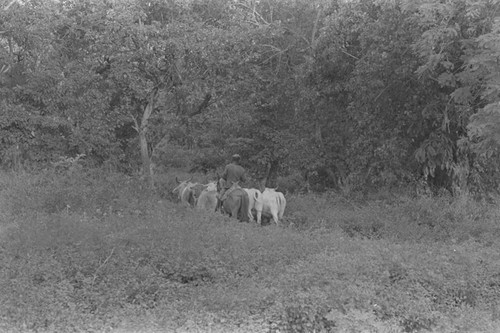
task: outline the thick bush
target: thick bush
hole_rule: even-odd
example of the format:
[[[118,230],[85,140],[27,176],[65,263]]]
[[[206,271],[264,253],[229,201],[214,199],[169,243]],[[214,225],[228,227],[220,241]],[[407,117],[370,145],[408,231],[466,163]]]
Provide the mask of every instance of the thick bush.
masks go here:
[[[83,175],[68,177],[64,174],[18,175],[11,174],[1,177],[0,201],[3,217],[0,226],[0,330],[16,332],[52,332],[72,330],[77,332],[166,331],[271,332],[333,332],[342,331],[443,332],[472,331],[495,332],[500,328],[497,321],[500,290],[500,251],[493,238],[497,229],[498,208],[466,198],[403,199],[395,202],[354,202],[333,193],[303,195],[287,195],[288,203],[282,227],[240,223],[217,213],[199,212],[160,197],[133,178],[97,171],[81,171]],[[189,174],[180,173],[160,175],[166,184]],[[203,183],[205,175],[197,174],[195,179]]]

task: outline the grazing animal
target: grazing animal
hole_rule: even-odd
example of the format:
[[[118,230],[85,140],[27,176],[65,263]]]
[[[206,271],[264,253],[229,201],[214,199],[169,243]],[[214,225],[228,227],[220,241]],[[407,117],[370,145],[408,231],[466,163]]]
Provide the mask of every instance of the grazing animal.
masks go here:
[[[232,217],[236,218],[243,222],[248,222],[249,220],[248,212],[249,208],[249,197],[246,191],[239,187],[238,183],[234,183],[231,187],[225,191],[224,195],[220,199],[220,207],[222,212],[228,214]],[[225,180],[221,178],[217,184],[217,192],[220,193],[223,188]]]
[[[202,186],[206,187],[205,188],[198,197],[196,207],[197,209],[211,211],[215,211],[217,207],[218,198],[217,197],[217,186],[216,182],[211,182]]]
[[[212,181],[208,183],[204,185],[203,185],[206,189],[208,191],[217,191],[217,183],[216,181]]]
[[[192,178],[180,182],[176,176],[176,181],[179,185],[171,192],[174,193],[178,193],[178,196],[182,204],[189,206],[194,207],[196,203],[196,195],[194,189],[195,186],[199,184],[191,182]]]
[[[193,194],[192,194],[194,198],[195,206],[198,199],[202,192],[206,189],[206,185],[201,184],[197,183],[195,183],[191,188]]]
[[[245,189],[247,188],[243,189],[246,191],[249,197],[249,207],[248,214],[250,221],[254,221],[253,210],[255,210],[255,214],[256,216],[257,222],[260,226],[261,222],[261,220],[263,205],[263,197],[261,192],[257,189]]]
[[[271,215],[277,226],[279,221],[283,217],[286,206],[286,200],[282,192],[278,192],[273,188],[266,188],[262,193],[262,197],[263,205],[262,213],[266,215]]]

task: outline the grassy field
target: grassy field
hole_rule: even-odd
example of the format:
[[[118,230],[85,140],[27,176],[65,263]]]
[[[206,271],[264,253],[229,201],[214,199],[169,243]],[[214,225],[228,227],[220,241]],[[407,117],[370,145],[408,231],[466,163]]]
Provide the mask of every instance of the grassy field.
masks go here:
[[[395,196],[375,201],[353,200],[334,194],[289,195],[283,226],[246,224],[214,213],[202,213],[178,205],[170,194],[178,174],[162,175],[156,193],[143,188],[137,179],[96,170],[61,174],[0,174],[0,332],[451,332],[500,332],[500,211],[498,203],[480,203],[467,197],[415,198]],[[200,175],[194,180],[207,181]]]

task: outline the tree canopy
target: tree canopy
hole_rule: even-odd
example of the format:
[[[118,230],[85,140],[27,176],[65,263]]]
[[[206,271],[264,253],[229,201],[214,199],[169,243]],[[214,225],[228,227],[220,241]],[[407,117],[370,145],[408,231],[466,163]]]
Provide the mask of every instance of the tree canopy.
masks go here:
[[[121,170],[150,172],[151,164],[172,165],[172,146],[191,152],[191,167],[203,170],[214,168],[234,152],[239,152],[254,176],[274,183],[277,176],[298,173],[305,179],[329,187],[354,186],[403,185],[423,179],[434,185],[452,190],[483,191],[497,188],[500,136],[500,1],[496,0],[396,0],[355,0],[351,1],[299,0],[295,1],[215,0],[131,0],[121,1],[81,0],[47,1],[0,1],[0,158],[4,168],[44,165],[63,157],[83,156],[90,165],[110,164]]]

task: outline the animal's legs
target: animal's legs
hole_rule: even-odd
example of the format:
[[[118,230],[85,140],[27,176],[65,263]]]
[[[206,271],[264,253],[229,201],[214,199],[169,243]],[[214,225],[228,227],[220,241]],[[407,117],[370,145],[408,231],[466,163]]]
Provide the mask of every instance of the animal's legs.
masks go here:
[[[239,205],[235,204],[234,204],[232,208],[231,215],[234,218],[239,219],[238,213],[239,209]]]
[[[278,216],[276,212],[273,212],[272,215],[273,219],[277,226],[279,226],[278,220]]]
[[[252,209],[250,205],[248,212],[248,215],[249,221],[253,221],[254,219],[252,212]]]
[[[262,223],[261,218],[262,214],[262,210],[257,210],[256,212],[257,218],[257,222],[260,226]]]

